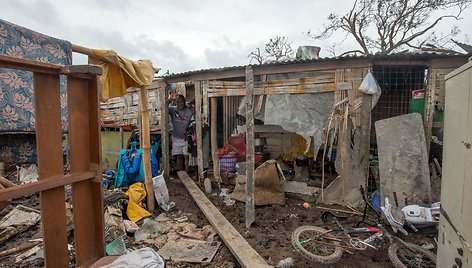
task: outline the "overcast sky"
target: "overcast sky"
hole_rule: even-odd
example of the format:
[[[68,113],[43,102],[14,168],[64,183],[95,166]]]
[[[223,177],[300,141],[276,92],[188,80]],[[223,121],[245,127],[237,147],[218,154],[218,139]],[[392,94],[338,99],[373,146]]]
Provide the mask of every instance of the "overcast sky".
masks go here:
[[[321,56],[329,56],[326,45],[330,41],[314,41],[303,35],[309,30],[320,30],[328,15],[333,12],[345,14],[352,4],[353,0],[310,1],[284,0],[202,0],[198,1],[194,0],[163,1],[159,0],[85,0],[75,1],[53,0],[0,0],[0,18],[51,36],[67,40],[74,44],[91,48],[108,49],[114,50],[119,54],[134,60],[141,59],[150,59],[156,67],[162,68],[161,74],[167,70],[174,73],[207,68],[213,68],[249,64],[248,54],[257,47],[263,47],[270,37],[285,36],[291,41],[294,49],[301,45],[317,45],[322,47]],[[459,26],[466,35],[472,28],[472,8],[463,14],[464,19],[460,21],[446,21],[438,27],[447,32],[454,24]],[[347,41],[345,45],[337,48],[337,54],[353,47],[353,41]],[[86,57],[74,55],[74,64],[82,64],[86,62]],[[463,35],[460,40],[466,40]]]

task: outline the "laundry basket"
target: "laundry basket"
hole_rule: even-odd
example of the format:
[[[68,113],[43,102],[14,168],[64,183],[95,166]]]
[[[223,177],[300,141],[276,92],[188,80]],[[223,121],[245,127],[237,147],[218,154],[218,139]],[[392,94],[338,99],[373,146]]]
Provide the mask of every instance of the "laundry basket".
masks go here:
[[[238,160],[239,156],[238,154],[225,154],[227,155],[220,156],[220,172],[223,173],[235,173],[236,169],[235,166]]]

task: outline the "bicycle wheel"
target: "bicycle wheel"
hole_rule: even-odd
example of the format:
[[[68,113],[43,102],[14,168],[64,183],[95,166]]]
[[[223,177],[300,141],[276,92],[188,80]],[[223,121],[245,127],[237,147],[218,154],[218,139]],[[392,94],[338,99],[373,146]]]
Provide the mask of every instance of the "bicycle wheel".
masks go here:
[[[337,262],[341,257],[343,252],[341,247],[337,241],[329,240],[320,235],[328,231],[320,227],[312,226],[300,226],[292,233],[291,240],[293,247],[304,257],[308,259],[319,263],[326,264],[331,264]]]
[[[410,243],[406,243],[408,248],[400,243],[392,243],[388,250],[388,255],[391,261],[396,268],[436,268],[436,256],[431,252],[419,246]]]

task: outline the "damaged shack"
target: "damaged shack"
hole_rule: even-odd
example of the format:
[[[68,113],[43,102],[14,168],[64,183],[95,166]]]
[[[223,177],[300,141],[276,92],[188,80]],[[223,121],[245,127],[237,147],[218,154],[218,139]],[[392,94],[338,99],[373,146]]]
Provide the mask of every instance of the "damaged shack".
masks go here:
[[[268,63],[257,65],[193,71],[165,76],[153,84],[168,92],[173,84],[178,85],[179,92],[186,95],[188,100],[194,100],[196,115],[198,178],[203,179],[205,172],[213,173],[216,181],[220,180],[220,169],[217,165],[225,158],[216,151],[227,143],[244,149],[239,151],[241,160],[257,165],[268,159],[277,159],[285,167],[284,171],[292,180],[306,183],[311,186],[316,187],[323,203],[356,205],[361,199],[358,190],[361,185],[367,188],[374,189],[379,187],[378,152],[375,121],[412,113],[419,113],[426,146],[426,166],[433,160],[441,161],[445,84],[444,76],[467,61],[467,56],[459,53],[418,51],[387,55],[351,56]],[[358,90],[364,78],[370,71],[376,79],[382,91],[372,96]],[[167,117],[162,116],[161,133],[167,133]],[[163,168],[169,173],[167,154],[163,154]],[[245,151],[246,143],[252,143],[255,152]],[[167,150],[168,142],[164,136],[162,142],[163,150]],[[250,104],[254,110],[252,116],[245,108]],[[162,106],[161,114],[167,116],[166,106]],[[253,93],[248,91],[250,80],[253,86]],[[439,200],[437,188],[435,200]]]

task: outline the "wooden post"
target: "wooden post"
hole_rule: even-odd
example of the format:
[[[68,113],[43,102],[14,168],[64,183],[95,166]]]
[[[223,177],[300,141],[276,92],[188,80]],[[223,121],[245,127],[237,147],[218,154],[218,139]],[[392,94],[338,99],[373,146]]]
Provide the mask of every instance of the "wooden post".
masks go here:
[[[197,146],[197,162],[198,172],[197,176],[199,183],[200,184],[203,174],[204,174],[203,157],[202,142],[203,144],[202,129],[202,99],[201,82],[196,80],[195,85],[195,104],[196,108],[195,115],[196,124]]]
[[[143,157],[143,166],[144,170],[145,186],[147,194],[147,208],[150,212],[154,210],[154,195],[152,178],[150,153],[150,134],[149,119],[148,98],[148,94],[146,86],[141,86],[139,92],[139,96],[141,111],[141,135],[140,140]]]
[[[435,110],[435,100],[437,81],[437,69],[432,69],[430,76],[430,82],[428,90],[426,92],[426,99],[424,115],[424,119],[425,137],[426,144],[428,156],[429,157],[430,148],[431,144],[432,134],[433,118]]]
[[[360,109],[360,146],[359,169],[359,185],[364,185],[364,187],[368,187],[369,167],[370,141],[371,123],[372,95],[363,94],[362,99],[362,105]]]
[[[221,179],[220,171],[219,158],[218,152],[217,133],[217,99],[218,98],[214,97],[212,98],[211,99],[211,122],[210,126],[211,130],[211,150],[212,154],[213,166],[214,176],[220,187]]]
[[[254,114],[253,110],[254,100],[254,77],[253,70],[251,66],[247,66],[246,69],[246,135],[246,179],[247,177],[246,186],[246,209],[245,220],[246,228],[249,228],[255,220],[254,193],[254,153]]]
[[[76,262],[78,267],[87,267],[93,262],[105,256],[105,248],[103,206],[102,176],[100,165],[101,157],[99,111],[99,96],[97,84],[97,79],[87,80],[69,76],[68,83],[69,140],[70,152],[70,167],[72,175],[92,171],[96,179],[77,182],[72,184],[72,192],[74,228],[74,235],[76,251]]]
[[[60,100],[60,88],[59,75],[50,74],[34,73],[33,85],[35,97],[36,129],[36,137],[39,172],[39,181],[48,180],[55,176],[63,175],[62,142],[61,118],[60,111],[61,107]],[[40,192],[40,202],[45,254],[45,267],[69,267],[69,253],[67,245],[66,215],[65,210],[65,191],[63,186],[51,189]]]
[[[161,120],[159,123],[161,132],[162,160],[162,168],[164,176],[168,177],[170,173],[169,150],[169,135],[168,122],[169,118],[168,103],[168,92],[166,82],[162,81],[160,84],[161,89],[159,93],[160,102],[161,106]]]
[[[124,133],[123,126],[120,126],[120,145],[121,147],[119,148],[123,149],[124,147]]]

